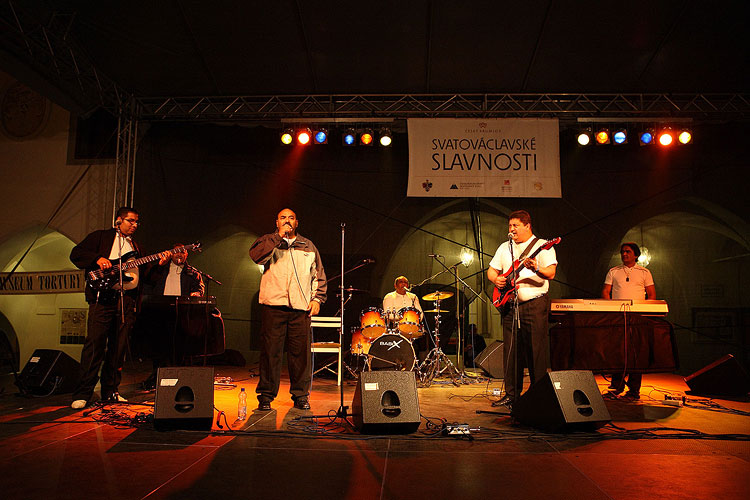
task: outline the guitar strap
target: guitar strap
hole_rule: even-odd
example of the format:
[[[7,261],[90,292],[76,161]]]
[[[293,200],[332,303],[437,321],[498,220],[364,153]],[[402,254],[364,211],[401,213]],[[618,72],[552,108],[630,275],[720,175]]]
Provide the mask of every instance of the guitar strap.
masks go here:
[[[529,243],[521,254],[516,260],[520,263],[526,256],[534,246],[539,239],[538,237],[534,237],[534,239]]]

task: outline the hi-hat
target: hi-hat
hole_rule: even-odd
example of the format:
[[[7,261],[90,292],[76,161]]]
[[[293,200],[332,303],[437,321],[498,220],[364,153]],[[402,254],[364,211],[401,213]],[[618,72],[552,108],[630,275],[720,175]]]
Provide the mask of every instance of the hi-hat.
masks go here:
[[[423,311],[426,313],[445,313],[449,312],[448,310],[444,310],[432,309],[434,310],[429,310]]]
[[[422,297],[423,300],[434,301],[446,299],[453,296],[453,292],[444,292],[438,291],[426,295]]]

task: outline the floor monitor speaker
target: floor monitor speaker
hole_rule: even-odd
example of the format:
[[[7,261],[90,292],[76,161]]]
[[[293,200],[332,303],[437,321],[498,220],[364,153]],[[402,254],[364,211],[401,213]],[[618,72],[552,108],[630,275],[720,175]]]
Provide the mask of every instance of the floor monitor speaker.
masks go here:
[[[158,369],[157,375],[156,392],[154,407],[154,427],[158,430],[185,429],[206,430],[212,429],[214,401],[214,367],[165,367]]]
[[[504,379],[503,342],[495,341],[485,348],[475,359],[475,363],[493,378],[498,379]]]
[[[739,397],[747,395],[750,390],[750,378],[745,370],[734,356],[728,354],[690,375],[684,379],[692,394],[724,396]]]
[[[81,368],[79,363],[62,351],[49,349],[36,349],[18,377],[16,384],[22,392],[38,396],[43,395],[70,393],[74,391],[80,379],[81,373]]]
[[[355,426],[360,432],[367,434],[405,434],[415,432],[420,424],[420,416],[415,373],[411,371],[382,370],[361,373],[356,387],[352,404],[352,415]]]
[[[513,404],[511,415],[521,423],[550,432],[582,430],[594,430],[611,421],[610,415],[591,371],[572,371],[555,371],[547,373],[544,377],[535,383]]]

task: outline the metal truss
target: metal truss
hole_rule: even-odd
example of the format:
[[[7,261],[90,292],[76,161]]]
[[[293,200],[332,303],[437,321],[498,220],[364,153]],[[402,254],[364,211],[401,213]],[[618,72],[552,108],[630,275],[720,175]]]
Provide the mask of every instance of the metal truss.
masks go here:
[[[0,26],[3,32],[2,50],[18,61],[29,66],[40,76],[49,83],[59,88],[83,111],[91,111],[99,105],[115,111],[123,102],[129,101],[130,96],[115,83],[97,70],[81,49],[75,45],[69,32],[75,20],[75,14],[58,11],[49,11],[47,19],[43,22],[34,14],[24,9],[24,3],[9,0],[0,4]]]
[[[113,221],[117,209],[122,206],[133,206],[134,195],[135,165],[138,137],[138,120],[133,117],[130,109],[120,110],[118,117],[117,146],[115,165],[115,170],[113,192]]]
[[[144,97],[136,98],[140,120],[213,121],[277,121],[281,119],[347,118],[352,119],[438,117],[486,118],[514,117],[552,117],[574,119],[580,117],[691,117],[697,119],[742,119],[750,116],[750,94],[656,94],[577,94],[563,93],[525,94],[370,94],[248,96],[186,97]]]

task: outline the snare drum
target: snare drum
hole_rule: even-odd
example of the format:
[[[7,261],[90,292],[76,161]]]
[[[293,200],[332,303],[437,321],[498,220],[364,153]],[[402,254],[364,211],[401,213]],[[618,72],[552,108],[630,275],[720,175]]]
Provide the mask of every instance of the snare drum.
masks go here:
[[[410,371],[414,368],[416,361],[415,352],[410,342],[404,336],[394,333],[389,333],[380,336],[370,344],[368,353],[370,370],[397,370]]]
[[[421,315],[420,310],[414,307],[407,307],[399,309],[398,313],[398,320],[397,327],[400,333],[410,339],[418,338],[422,336],[421,325]]]
[[[369,339],[373,339],[383,334],[386,330],[386,324],[384,318],[382,309],[375,307],[371,307],[362,311],[360,315],[361,332],[364,337]]]
[[[366,355],[369,351],[371,344],[371,340],[365,337],[362,333],[360,328],[356,327],[352,328],[351,353],[357,355]]]

